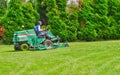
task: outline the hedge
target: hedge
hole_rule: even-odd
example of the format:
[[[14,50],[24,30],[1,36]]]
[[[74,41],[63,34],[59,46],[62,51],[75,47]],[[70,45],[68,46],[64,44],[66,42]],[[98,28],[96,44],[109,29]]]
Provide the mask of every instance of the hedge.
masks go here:
[[[67,4],[67,0],[36,0],[35,4],[30,2],[26,3],[22,3],[21,0],[11,0],[9,4],[8,5],[7,12],[0,20],[0,24],[2,25],[4,24],[6,29],[5,34],[4,42],[7,43],[12,43],[12,39],[14,31],[16,31],[21,30],[21,26],[24,25],[25,25],[25,29],[29,29],[33,27],[38,20],[41,20],[42,20],[44,25],[45,25],[52,31],[54,35],[56,35],[60,36],[62,42],[63,41],[67,40],[70,41],[83,40],[90,41],[101,40],[116,39],[120,39],[120,16],[120,0],[79,0],[78,4],[79,3],[80,5],[78,6],[73,3],[74,4],[69,4],[69,7]],[[1,15],[3,13],[1,12],[0,12]],[[0,9],[0,10],[4,10],[2,9]],[[9,31],[10,29],[10,33]]]

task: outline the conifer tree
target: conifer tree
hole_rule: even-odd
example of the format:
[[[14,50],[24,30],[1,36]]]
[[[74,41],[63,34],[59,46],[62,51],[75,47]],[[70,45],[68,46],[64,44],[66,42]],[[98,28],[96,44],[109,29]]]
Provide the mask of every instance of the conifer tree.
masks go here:
[[[93,14],[95,14],[94,18],[93,19],[94,24],[96,21],[95,29],[96,29],[99,36],[97,37],[100,38],[105,39],[109,39],[108,35],[109,36],[108,26],[109,28],[110,22],[108,16],[107,18],[108,10],[108,0],[93,0],[93,7],[94,9]]]
[[[22,19],[24,18],[22,13],[22,9],[21,4],[22,6],[21,0],[10,0],[9,5],[7,10],[9,11],[7,13],[1,21],[2,21],[2,25],[3,23],[5,27],[5,34],[4,32],[5,36],[4,39],[4,43],[8,44],[12,43],[12,39],[14,32],[14,31],[21,30],[21,26],[25,23],[24,22]]]
[[[5,15],[6,11],[6,2],[4,0],[0,0],[0,19]]]
[[[120,16],[120,0],[108,0],[108,8],[109,6],[108,11],[108,18],[109,16],[111,23],[110,21],[110,25],[109,29],[110,33],[108,34],[110,34],[110,38],[113,39],[119,39],[120,37],[120,28],[119,30],[120,26],[120,18],[119,20]]]
[[[46,16],[48,17],[48,21],[50,26],[50,30],[52,31],[54,35],[59,35],[61,39],[62,40],[66,40],[66,35],[67,37],[66,33],[67,35],[66,28],[66,24],[61,20],[60,16],[60,12],[58,8],[59,4],[57,7],[57,3],[60,3],[55,0],[43,0],[41,3],[42,6],[46,6],[46,10],[47,10]]]
[[[23,18],[25,29],[30,29],[34,27],[36,22],[37,22],[40,17],[40,16],[37,12],[37,10],[34,10],[34,9],[31,2],[28,2],[22,5],[22,9],[23,17],[25,18]]]
[[[13,35],[15,31],[23,30],[22,27],[23,24],[25,28],[26,29],[30,29],[34,27],[35,23],[39,16],[35,10],[33,8],[31,3],[29,3],[23,4],[21,0],[10,0],[9,5],[8,3],[8,7],[7,11],[8,10],[6,14],[3,18],[0,23],[4,25],[5,27],[5,34],[4,32],[5,36],[4,39],[4,43],[9,44],[13,43],[12,42]]]
[[[91,1],[89,2],[90,1],[85,1],[84,3],[83,1],[83,4],[81,8],[79,9],[78,14],[78,19],[79,23],[78,34],[77,36],[79,40],[82,40],[91,41],[95,40],[97,36],[95,28],[95,24],[96,25],[93,20],[94,20],[95,16],[94,18],[93,9],[92,5],[91,7],[92,3]]]

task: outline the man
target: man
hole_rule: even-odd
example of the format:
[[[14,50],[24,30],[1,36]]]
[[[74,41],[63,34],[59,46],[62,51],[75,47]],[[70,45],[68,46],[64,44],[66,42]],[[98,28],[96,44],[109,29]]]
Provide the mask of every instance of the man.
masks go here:
[[[45,30],[43,29],[41,29],[42,22],[40,21],[38,21],[38,23],[35,27],[35,29],[38,35],[42,35],[43,33],[41,32]]]
[[[38,23],[35,27],[35,29],[38,35],[44,35],[48,38],[52,39],[54,36],[50,36],[46,30],[45,29],[41,29],[42,22],[40,21],[38,21]]]

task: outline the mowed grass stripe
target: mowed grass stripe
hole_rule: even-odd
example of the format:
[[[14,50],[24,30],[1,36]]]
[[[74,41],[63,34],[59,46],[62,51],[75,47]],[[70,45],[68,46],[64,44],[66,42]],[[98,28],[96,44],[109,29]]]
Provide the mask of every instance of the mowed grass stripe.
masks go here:
[[[59,65],[51,70],[49,71],[53,71],[60,68],[64,67],[66,65],[70,65],[68,64],[74,63],[78,61],[83,60],[92,56],[96,55],[107,52],[106,50],[105,52],[101,52],[97,53],[98,52],[94,53],[88,53],[84,55],[77,58],[68,58],[69,60],[65,62],[64,61],[64,65],[63,63],[59,64]]]
[[[107,72],[111,75],[112,72],[110,71],[108,72],[108,70],[107,68],[109,67],[109,69],[112,68],[110,69],[114,69],[114,68],[108,66],[112,66],[114,66],[112,64],[117,61],[120,60],[120,57],[116,57],[112,59],[108,61],[107,61],[100,66],[97,71],[97,75],[103,73],[103,72],[106,73]],[[116,75],[116,72],[113,74]]]
[[[52,75],[53,71],[54,73],[56,69],[57,70],[63,69],[63,71],[64,71],[69,70],[68,71],[72,69],[73,68],[77,68],[79,66],[75,66],[76,64],[76,63],[80,65],[80,64],[76,62],[78,62],[82,63],[81,64],[81,66],[86,67],[88,67],[90,65],[94,65],[95,67],[95,63],[96,61],[91,60],[88,58],[92,58],[92,57],[97,55],[98,57],[102,54],[108,53],[110,51],[103,51],[105,52],[93,53],[83,56],[80,57],[75,59],[74,58],[69,61],[68,61],[63,64],[62,63],[60,64],[56,67],[51,70],[50,71]],[[72,65],[68,70],[68,68],[65,70],[64,69],[65,66],[68,67],[70,66],[68,65]],[[91,63],[89,65],[85,64],[83,64],[87,62],[86,61]],[[96,71],[96,69],[95,68],[93,72],[96,73],[94,71]],[[100,62],[101,64],[105,64],[102,62],[102,63]],[[100,61],[103,61],[102,58]],[[75,73],[73,72],[69,74]],[[105,63],[107,60],[104,61]],[[87,73],[87,72],[88,71],[84,72]],[[83,63],[80,62],[85,62]],[[77,71],[76,73],[78,73]],[[81,73],[80,72],[80,74],[81,74]],[[62,74],[61,73],[61,75],[62,75]]]

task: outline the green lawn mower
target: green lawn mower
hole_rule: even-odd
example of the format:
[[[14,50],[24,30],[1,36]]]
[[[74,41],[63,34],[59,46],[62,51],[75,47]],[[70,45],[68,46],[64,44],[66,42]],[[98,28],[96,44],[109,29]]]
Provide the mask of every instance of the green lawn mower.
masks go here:
[[[54,36],[50,31],[46,31],[49,36],[49,37],[45,35],[38,35],[35,30],[36,29],[28,29],[30,30],[16,31],[14,34],[13,40],[14,44],[14,48],[16,51],[23,50],[23,51],[26,50],[44,50],[57,48],[68,47],[69,46],[67,41],[64,43],[60,43],[60,39],[59,36]]]

